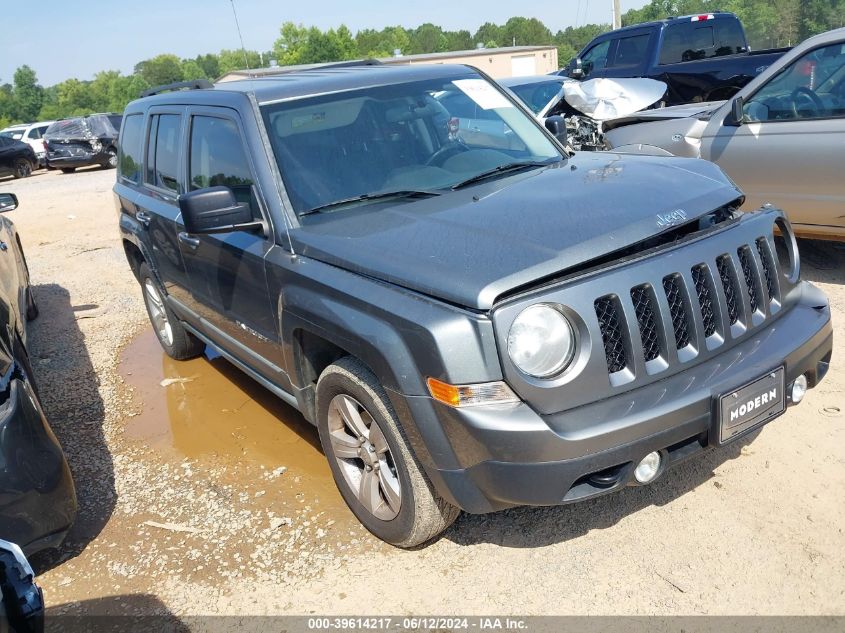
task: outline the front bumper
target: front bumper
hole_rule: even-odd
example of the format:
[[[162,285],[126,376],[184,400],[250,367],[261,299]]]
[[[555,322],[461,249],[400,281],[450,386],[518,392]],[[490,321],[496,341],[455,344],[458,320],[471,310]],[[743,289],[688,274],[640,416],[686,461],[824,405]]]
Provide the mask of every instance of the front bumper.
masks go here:
[[[70,471],[59,443],[52,432],[38,403],[32,386],[22,374],[12,380],[9,398],[0,411],[0,538],[19,543],[26,554],[60,545],[75,517],[77,506],[75,490]]]
[[[813,388],[826,374],[832,354],[832,330],[829,307],[823,295],[807,284],[800,300],[792,309],[741,343],[712,358],[658,382],[561,413],[542,416],[525,403],[453,409],[425,397],[407,398],[407,404],[423,439],[433,422],[447,440],[448,446],[427,443],[434,471],[429,473],[442,495],[469,513],[482,513],[520,505],[555,505],[577,501],[614,491],[632,483],[634,466],[648,453],[660,450],[668,467],[716,444],[713,436],[715,403],[720,396],[784,365],[787,385],[804,373]]]

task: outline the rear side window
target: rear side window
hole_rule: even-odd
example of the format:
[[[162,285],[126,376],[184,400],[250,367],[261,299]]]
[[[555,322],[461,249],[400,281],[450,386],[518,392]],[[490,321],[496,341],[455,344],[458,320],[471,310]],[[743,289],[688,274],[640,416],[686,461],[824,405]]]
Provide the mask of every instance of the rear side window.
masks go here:
[[[179,190],[178,175],[178,161],[181,124],[181,115],[175,114],[161,114],[152,116],[150,130],[150,140],[147,152],[147,183],[160,188],[175,192]]]
[[[140,114],[134,114],[126,117],[124,128],[120,140],[118,159],[118,176],[134,183],[139,182],[141,174],[142,134],[144,117]]]
[[[614,59],[611,66],[615,68],[641,66],[644,62],[648,52],[648,46],[650,35],[649,33],[619,39]]]
[[[253,180],[238,127],[231,119],[197,115],[192,117],[190,140],[190,162],[189,185],[190,190],[194,190],[217,186],[225,186],[231,189],[238,201],[250,204],[255,218],[259,220],[261,216],[253,188]]]
[[[736,54],[746,51],[746,40],[738,21],[731,19],[716,19],[676,23],[666,28],[660,56],[660,64],[670,64]]]
[[[31,128],[27,135],[27,138],[35,140],[40,139],[42,135],[42,129],[40,128]]]

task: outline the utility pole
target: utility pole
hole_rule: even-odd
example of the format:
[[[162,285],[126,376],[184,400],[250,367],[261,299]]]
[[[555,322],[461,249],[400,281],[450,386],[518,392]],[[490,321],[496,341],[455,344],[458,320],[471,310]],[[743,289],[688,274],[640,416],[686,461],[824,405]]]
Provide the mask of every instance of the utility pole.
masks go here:
[[[620,0],[612,0],[613,4],[612,10],[613,12],[613,29],[617,29],[621,27],[621,13]]]

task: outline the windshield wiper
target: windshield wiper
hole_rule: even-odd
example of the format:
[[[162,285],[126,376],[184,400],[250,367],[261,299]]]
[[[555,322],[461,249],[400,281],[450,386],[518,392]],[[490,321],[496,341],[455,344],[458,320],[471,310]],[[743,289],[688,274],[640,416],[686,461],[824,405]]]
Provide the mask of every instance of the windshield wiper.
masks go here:
[[[504,164],[494,168],[484,171],[469,178],[459,182],[451,187],[452,190],[456,190],[466,186],[497,175],[511,172],[533,167],[545,167],[557,161],[551,161],[522,161]]]
[[[303,216],[354,203],[365,201],[371,201],[383,199],[394,198],[430,197],[441,195],[441,192],[429,190],[398,190],[374,193],[368,193],[350,197],[331,202],[326,204],[317,206],[299,213],[300,216]]]

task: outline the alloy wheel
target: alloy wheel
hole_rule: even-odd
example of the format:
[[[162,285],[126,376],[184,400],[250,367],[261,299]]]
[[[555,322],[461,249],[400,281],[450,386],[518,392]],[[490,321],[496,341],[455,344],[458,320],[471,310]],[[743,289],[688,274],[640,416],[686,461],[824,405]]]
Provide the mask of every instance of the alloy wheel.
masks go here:
[[[328,410],[328,427],[331,449],[346,482],[362,506],[375,517],[384,521],[390,521],[398,515],[402,500],[401,486],[391,452],[383,432],[371,414],[356,399],[341,393],[331,400]]]
[[[173,346],[173,332],[160,294],[151,279],[147,278],[144,285],[144,295],[152,323],[159,337],[169,346]]]

